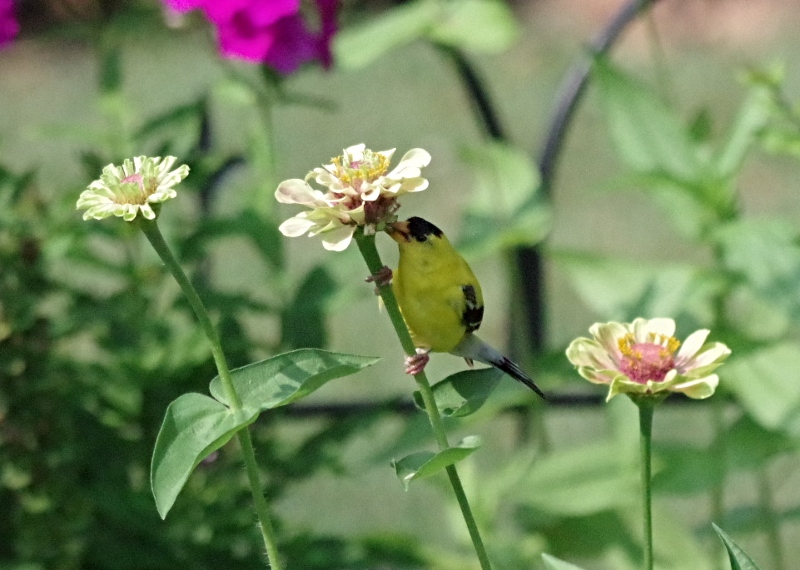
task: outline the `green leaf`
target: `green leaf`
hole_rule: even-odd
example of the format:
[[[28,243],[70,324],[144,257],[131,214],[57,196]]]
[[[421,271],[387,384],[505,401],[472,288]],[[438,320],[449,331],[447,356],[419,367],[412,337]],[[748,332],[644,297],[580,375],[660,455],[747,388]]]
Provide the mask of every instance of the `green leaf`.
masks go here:
[[[520,149],[505,143],[491,142],[476,146],[465,147],[461,149],[460,156],[472,170],[476,179],[476,187],[467,209],[473,213],[490,212],[507,217],[511,216],[528,202],[539,187],[540,177],[530,157]]]
[[[519,502],[543,512],[559,515],[582,516],[624,506],[636,505],[639,499],[638,495],[639,475],[635,455],[614,444],[593,444],[551,453],[537,461],[523,480],[516,495]]]
[[[327,303],[336,291],[336,283],[324,266],[317,266],[306,275],[304,280],[297,288],[294,298],[281,315],[281,339],[285,346],[291,348],[305,347],[310,348],[321,348],[327,344],[327,337],[325,325],[325,311]]]
[[[796,370],[800,370],[800,347],[794,343],[786,342],[738,356],[730,361],[720,370],[721,384],[735,393],[740,402],[756,421],[769,430],[782,431],[794,436],[800,435],[800,384],[797,380]]]
[[[757,85],[752,87],[735,120],[724,144],[715,158],[714,163],[717,177],[726,178],[734,176],[740,169],[746,155],[756,141],[760,133],[769,121],[770,97],[768,89]]]
[[[414,453],[392,463],[397,475],[407,491],[411,481],[430,476],[462,460],[471,454],[482,444],[479,436],[467,436],[455,446],[437,453],[431,452],[420,452]]]
[[[520,35],[521,28],[507,3],[496,0],[460,0],[448,4],[443,16],[430,30],[429,37],[434,41],[460,49],[489,54],[501,53],[509,48]]]
[[[715,240],[721,247],[725,266],[743,277],[745,281],[742,285],[756,293],[756,295],[788,316],[793,317],[800,316],[800,296],[797,291],[800,281],[800,247],[797,242],[798,232],[793,226],[780,220],[751,219],[734,221],[718,228],[714,233]]]
[[[778,455],[797,450],[798,442],[784,433],[767,430],[746,414],[736,421],[726,433],[720,435],[724,440],[727,460],[731,469],[740,469],[754,471],[765,467],[768,462]]]
[[[758,567],[752,559],[734,542],[730,536],[714,523],[711,525],[722,541],[728,553],[731,565],[731,570],[759,570]]]
[[[178,130],[188,129],[194,133],[199,130],[203,115],[207,110],[207,104],[204,98],[190,103],[173,107],[145,122],[136,132],[133,136],[137,144],[143,144],[148,138],[165,133],[173,133]]]
[[[518,149],[506,144],[493,142],[479,146],[462,149],[462,158],[475,172],[476,186],[464,215],[463,232],[459,238],[457,247],[465,256],[477,258],[519,246],[533,246],[546,237],[551,225],[551,210],[539,193],[540,177],[529,156]]]
[[[220,237],[237,236],[246,236],[267,262],[275,269],[282,269],[285,263],[283,245],[285,240],[274,224],[266,222],[251,210],[246,210],[236,217],[205,220],[198,228],[196,232],[183,241],[180,258],[186,260],[194,260],[204,258],[207,252],[208,244],[217,245]]]
[[[628,321],[643,314],[669,314],[677,317],[687,315],[701,321],[708,318],[712,300],[725,283],[718,274],[710,274],[698,267],[676,264],[649,264],[638,261],[621,259],[570,251],[553,251],[550,256],[558,265],[566,270],[577,294],[586,305],[606,319]]]
[[[337,353],[318,349],[299,349],[233,370],[232,375],[234,385],[243,407],[249,413],[261,411],[286,405],[311,393],[331,380],[352,374],[377,362],[379,358]],[[211,382],[210,389],[212,396],[224,404],[228,404],[220,379],[217,375]]]
[[[548,570],[582,570],[580,567],[556,558],[546,553],[542,553],[542,559],[545,565]]]
[[[468,370],[456,373],[435,384],[432,388],[438,410],[444,416],[462,417],[470,415],[478,410],[487,400],[503,376],[503,372],[494,368],[486,368],[475,370]],[[417,406],[424,410],[424,405],[421,395],[417,390],[413,395]]]
[[[698,181],[703,179],[697,152],[689,135],[674,114],[653,91],[611,65],[606,59],[595,59],[594,71],[601,98],[605,108],[612,137],[623,160],[633,169],[640,172],[667,174],[683,182]]]
[[[417,0],[417,1],[397,6],[383,14],[371,17],[364,23],[348,26],[335,37],[333,44],[334,58],[338,67],[345,69],[358,69],[368,66],[390,51],[422,37],[429,28],[434,25],[441,12],[440,2],[427,0]]]
[[[205,457],[229,441],[238,430],[256,419],[257,412],[235,416],[227,407],[205,395],[194,393],[187,393],[179,397],[168,406],[163,423],[157,437],[151,463],[151,487],[160,517],[165,518],[192,471]]]
[[[724,465],[718,459],[713,452],[708,449],[686,445],[666,444],[654,444],[654,471],[653,486],[656,491],[686,495],[708,491],[721,482],[725,475]]]

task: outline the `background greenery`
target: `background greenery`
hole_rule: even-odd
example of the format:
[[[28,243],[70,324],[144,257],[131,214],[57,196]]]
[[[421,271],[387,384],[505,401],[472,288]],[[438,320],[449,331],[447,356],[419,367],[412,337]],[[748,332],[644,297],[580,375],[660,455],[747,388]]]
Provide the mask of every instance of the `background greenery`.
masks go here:
[[[370,25],[422,3],[344,2],[338,64],[329,73],[312,67],[277,84],[251,67],[219,59],[206,24],[193,17],[183,30],[166,29],[156,2],[118,2],[104,15],[93,3],[27,2],[22,38],[0,53],[0,560],[0,569],[263,567],[243,473],[231,444],[199,467],[165,522],[158,519],[147,476],[155,436],[168,403],[184,391],[202,391],[215,373],[203,338],[173,283],[141,237],[121,222],[82,223],[73,202],[104,164],[135,154],[173,154],[193,167],[182,194],[163,211],[163,227],[218,321],[233,366],[301,345],[384,357],[373,369],[332,383],[302,403],[261,416],[253,436],[289,568],[472,568],[476,562],[444,481],[432,478],[403,491],[388,461],[432,443],[426,419],[411,404],[412,383],[400,373],[401,351],[364,278],[366,270],[356,252],[325,253],[318,241],[280,237],[275,223],[295,212],[273,204],[272,191],[283,178],[299,177],[351,144],[431,151],[430,190],[406,198],[400,215],[429,217],[461,242],[486,291],[485,339],[512,347],[553,400],[544,405],[507,380],[476,415],[450,422],[451,437],[479,433],[486,443],[459,466],[497,568],[536,568],[543,551],[589,568],[636,569],[639,554],[635,408],[622,398],[601,406],[601,393],[570,371],[562,349],[596,320],[668,315],[678,319],[680,336],[704,326],[735,351],[721,374],[721,391],[709,402],[662,405],[655,419],[656,552],[663,568],[715,568],[723,556],[710,521],[721,525],[764,568],[794,568],[800,560],[798,327],[799,205],[796,195],[798,40],[788,23],[798,10],[791,2],[661,1],[648,20],[633,25],[599,71],[569,133],[548,206],[532,173],[564,72],[618,7],[612,2],[514,2],[511,21],[492,22],[496,45],[470,33],[445,43],[464,52],[485,81],[511,147],[490,147],[440,35],[386,44],[386,51],[356,49]],[[537,243],[545,233],[547,345],[534,355],[525,336],[512,253],[521,244]],[[434,380],[464,367],[459,359],[438,355],[428,368]],[[383,239],[384,258],[395,259],[393,244]]]

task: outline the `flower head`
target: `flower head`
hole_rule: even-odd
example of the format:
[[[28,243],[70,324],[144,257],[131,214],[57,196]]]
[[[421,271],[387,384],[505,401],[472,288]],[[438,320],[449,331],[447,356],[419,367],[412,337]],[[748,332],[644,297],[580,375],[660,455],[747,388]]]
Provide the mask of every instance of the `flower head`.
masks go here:
[[[171,155],[164,158],[140,156],[133,159],[126,159],[120,167],[110,164],[104,168],[100,179],[93,182],[81,194],[77,203],[77,209],[86,209],[82,219],[102,219],[113,215],[132,222],[140,212],[144,218],[152,220],[157,216],[151,204],[161,203],[176,196],[175,186],[188,175],[189,167],[184,164],[173,170],[169,170],[177,159]]]
[[[241,59],[256,63],[264,63],[283,74],[292,73],[305,62],[319,60],[327,69],[331,62],[330,44],[336,29],[336,13],[339,0],[316,0],[320,28],[315,32],[308,27],[306,19],[302,13],[300,0],[176,0],[164,0],[171,9],[182,12],[199,8],[216,28],[220,51],[224,57]]]
[[[19,25],[15,15],[14,4],[13,0],[0,0],[0,48],[12,42],[19,32]]]
[[[700,399],[712,396],[718,384],[718,376],[712,373],[730,354],[729,348],[720,342],[704,343],[710,331],[703,329],[692,333],[682,344],[674,337],[675,323],[672,319],[660,318],[650,320],[639,318],[630,323],[596,323],[590,329],[593,339],[578,338],[569,345],[566,354],[571,363],[576,366],[580,375],[591,382],[608,385],[609,389],[607,400],[620,393],[644,396],[664,396],[672,392],[681,392],[691,398]]]
[[[289,179],[281,183],[275,193],[276,199],[282,203],[303,205],[311,209],[283,222],[279,229],[285,236],[294,237],[307,233],[311,236],[321,234],[325,249],[340,251],[347,247],[357,226],[364,226],[365,232],[372,233],[395,221],[399,204],[396,199],[405,193],[422,191],[428,187],[428,181],[421,176],[421,169],[429,164],[431,158],[429,153],[422,149],[413,149],[407,152],[393,170],[388,171],[394,149],[376,152],[365,148],[364,143],[346,148],[342,155],[332,159],[331,163],[314,169],[303,179]],[[327,191],[312,188],[308,183],[310,178]]]

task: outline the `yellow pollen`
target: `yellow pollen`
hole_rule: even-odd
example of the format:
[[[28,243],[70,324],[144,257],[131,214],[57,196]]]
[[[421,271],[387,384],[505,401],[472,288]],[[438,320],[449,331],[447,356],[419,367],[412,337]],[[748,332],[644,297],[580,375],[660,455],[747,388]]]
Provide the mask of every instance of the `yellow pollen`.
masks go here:
[[[343,164],[344,156],[335,157],[331,159],[337,170],[337,177],[344,183],[351,185],[356,181],[364,181],[371,182],[387,172],[389,165],[389,161],[387,157],[381,154],[373,152],[369,150],[364,150],[363,161],[353,162],[346,160],[347,164]]]
[[[658,353],[663,357],[667,357],[675,353],[680,346],[681,342],[673,337],[658,333],[650,332],[647,336],[646,343],[656,345],[660,345],[664,348]],[[627,333],[626,335],[618,339],[618,347],[621,353],[625,356],[641,359],[642,355],[641,351],[633,347],[636,345],[633,333]]]

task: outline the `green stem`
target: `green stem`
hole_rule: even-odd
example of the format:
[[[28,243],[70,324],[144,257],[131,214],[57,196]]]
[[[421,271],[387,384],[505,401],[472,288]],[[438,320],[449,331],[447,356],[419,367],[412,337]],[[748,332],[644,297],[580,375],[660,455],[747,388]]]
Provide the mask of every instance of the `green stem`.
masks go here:
[[[725,515],[724,495],[726,472],[726,443],[725,439],[726,425],[724,416],[725,408],[725,399],[719,397],[714,399],[711,405],[713,427],[715,436],[711,451],[716,468],[720,471],[711,490],[711,519],[721,525]],[[714,559],[718,561],[716,567],[720,570],[728,569],[724,547],[718,540],[714,540],[712,547],[716,550]]]
[[[455,465],[449,465],[446,471],[460,508],[481,566],[482,570],[491,570],[491,564],[470,505],[457,471]],[[424,371],[414,376],[421,394],[428,417],[440,450],[450,449],[447,434],[429,382]],[[389,285],[378,286],[378,291],[403,349],[407,356],[415,355],[415,347],[409,331],[404,321],[392,289]],[[376,276],[384,266],[375,245],[375,235],[364,235],[363,230],[360,226],[355,233],[355,240],[371,274]]]
[[[653,544],[652,521],[652,502],[651,441],[652,427],[655,404],[652,398],[643,397],[635,400],[639,410],[640,440],[641,470],[641,479],[643,510],[644,570],[653,570]]]
[[[245,428],[238,431],[237,435],[240,445],[253,498],[263,540],[266,548],[267,556],[270,566],[274,570],[281,570],[281,565],[277,547],[277,542],[267,503],[261,491],[261,484],[249,429]]]
[[[235,390],[231,374],[216,330],[199,296],[166,243],[155,220],[138,219],[138,224],[155,250],[177,282],[193,309],[210,343],[212,353],[223,387],[227,401],[234,416],[240,416],[242,411],[241,401]],[[274,570],[282,570],[277,551],[275,534],[271,523],[267,504],[262,494],[257,465],[251,439],[248,429],[244,426],[237,434],[239,440],[258,519],[267,553],[270,567]]]
[[[766,527],[767,538],[773,558],[773,563],[772,567],[776,570],[784,570],[785,566],[783,552],[783,548],[780,533],[780,522],[774,507],[774,500],[767,467],[763,466],[758,474],[759,482],[759,499],[763,520]]]

